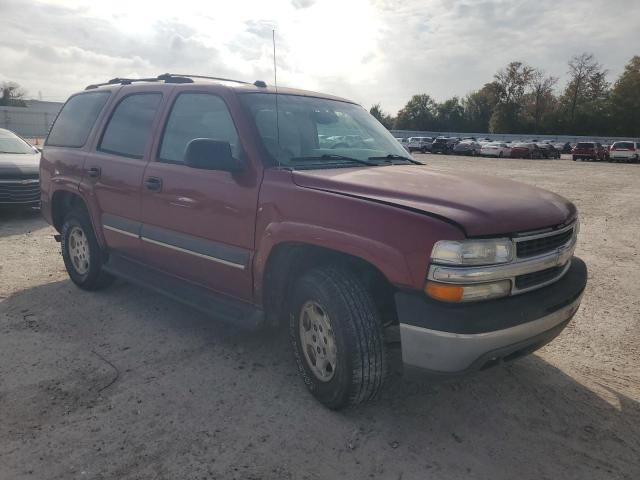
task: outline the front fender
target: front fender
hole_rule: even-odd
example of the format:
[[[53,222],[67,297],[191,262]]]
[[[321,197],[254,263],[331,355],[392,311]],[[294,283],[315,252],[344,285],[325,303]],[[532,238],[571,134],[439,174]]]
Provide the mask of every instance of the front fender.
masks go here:
[[[455,240],[464,238],[464,233],[457,227],[443,220],[405,208],[341,194],[299,186],[292,182],[290,172],[267,170],[263,181],[256,225],[255,254],[253,264],[255,298],[262,298],[263,288],[262,284],[268,259],[276,246],[285,242],[312,245],[357,257],[372,265],[384,275],[389,282],[400,288],[421,290],[424,285],[432,247],[436,241],[444,239]]]
[[[322,226],[291,221],[273,222],[266,227],[260,240],[254,261],[254,278],[259,279],[263,278],[267,262],[274,248],[283,243],[305,244],[329,249],[359,258],[373,265],[384,274],[391,283],[406,286],[410,284],[411,272],[407,264],[406,258],[403,253],[394,248],[375,239],[363,237],[356,234]],[[261,283],[256,286],[257,299],[261,294]]]

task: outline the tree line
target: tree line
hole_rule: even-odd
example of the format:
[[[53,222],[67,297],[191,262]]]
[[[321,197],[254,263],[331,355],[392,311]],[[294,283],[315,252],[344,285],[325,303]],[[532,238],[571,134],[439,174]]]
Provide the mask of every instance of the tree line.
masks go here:
[[[611,85],[607,80],[607,71],[589,52],[572,57],[568,63],[568,79],[563,88],[558,89],[558,78],[547,74],[543,70],[515,60],[496,72],[492,81],[462,98],[456,96],[439,103],[427,94],[415,94],[394,117],[384,112],[378,103],[369,110],[387,129],[436,131],[555,134],[640,137],[640,56],[635,56],[628,62],[620,76]]]

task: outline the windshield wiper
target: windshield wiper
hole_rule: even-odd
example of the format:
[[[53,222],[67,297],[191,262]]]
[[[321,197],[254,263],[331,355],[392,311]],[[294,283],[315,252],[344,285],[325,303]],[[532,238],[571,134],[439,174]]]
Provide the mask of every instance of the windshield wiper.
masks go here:
[[[393,160],[404,160],[409,162],[413,164],[424,165],[424,163],[418,161],[412,158],[399,155],[395,154],[389,154],[385,156],[376,156],[368,157],[368,160],[389,160],[391,164]]]
[[[319,156],[315,156],[295,157],[289,159],[292,161],[306,161],[329,160],[341,160],[361,164],[371,166],[378,166],[379,164],[370,161],[347,156],[336,154],[324,154]]]

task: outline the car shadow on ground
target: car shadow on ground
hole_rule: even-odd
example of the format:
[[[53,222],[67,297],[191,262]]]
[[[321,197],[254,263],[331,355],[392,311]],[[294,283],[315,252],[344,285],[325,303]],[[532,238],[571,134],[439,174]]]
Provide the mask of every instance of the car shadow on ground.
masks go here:
[[[15,293],[0,303],[0,360],[4,365],[0,394],[4,404],[0,418],[0,452],[9,450],[3,442],[49,443],[77,411],[74,434],[83,429],[86,407],[101,419],[99,432],[91,437],[94,446],[101,436],[120,438],[120,430],[134,424],[146,425],[139,437],[129,432],[127,438],[139,457],[142,450],[152,458],[160,472],[174,472],[181,464],[171,452],[175,435],[196,442],[195,434],[207,429],[226,432],[224,442],[256,462],[253,472],[259,478],[277,478],[261,474],[271,467],[310,450],[316,454],[303,467],[336,474],[358,472],[367,464],[366,474],[407,472],[404,478],[414,478],[410,472],[473,472],[481,478],[640,478],[640,402],[622,392],[629,386],[603,377],[584,378],[558,369],[537,354],[466,378],[444,383],[407,381],[394,371],[380,398],[369,404],[339,412],[327,411],[310,397],[297,377],[285,332],[245,332],[218,322],[156,294],[122,282],[103,292],[82,292],[66,279]],[[99,455],[87,450],[86,462],[109,460],[113,472],[135,476],[146,467],[107,444]],[[75,388],[60,411],[51,405],[51,383],[64,386],[74,368],[70,361],[82,363],[84,369],[73,381]],[[124,404],[137,397],[147,406],[143,413],[122,414],[104,405]],[[39,373],[41,382],[10,379],[12,371],[24,376],[35,368]],[[205,390],[200,402],[183,398],[185,388]],[[326,435],[309,435],[310,416],[315,429],[326,429]],[[224,474],[229,467],[219,455],[216,469]],[[33,423],[48,427],[46,435],[39,437]],[[204,451],[201,458],[190,457],[190,461],[212,462]],[[51,379],[41,379],[47,369],[52,368]],[[17,465],[19,458],[9,457],[7,465]],[[29,344],[40,345],[39,351],[29,351]],[[56,451],[62,459],[70,452]],[[173,463],[162,463],[167,454]],[[263,418],[278,418],[265,424]],[[60,446],[71,450],[85,447]],[[263,433],[265,440],[255,441]]]
[[[19,235],[31,232],[48,226],[46,222],[43,218],[39,209],[25,208],[20,209],[0,207],[0,238],[12,235]]]

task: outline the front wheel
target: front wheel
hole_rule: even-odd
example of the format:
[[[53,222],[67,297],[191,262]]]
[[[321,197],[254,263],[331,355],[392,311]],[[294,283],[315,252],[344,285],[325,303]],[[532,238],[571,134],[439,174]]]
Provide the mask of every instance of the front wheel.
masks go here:
[[[89,290],[95,290],[109,286],[115,278],[101,269],[104,261],[103,253],[98,244],[88,215],[84,210],[73,210],[66,215],[61,231],[61,248],[64,264],[71,280],[82,289]]]
[[[374,398],[381,389],[386,373],[386,365],[381,322],[371,294],[354,274],[347,270],[336,267],[323,267],[309,271],[297,283],[291,303],[289,327],[290,337],[299,372],[309,391],[322,403],[333,410],[361,403]]]

